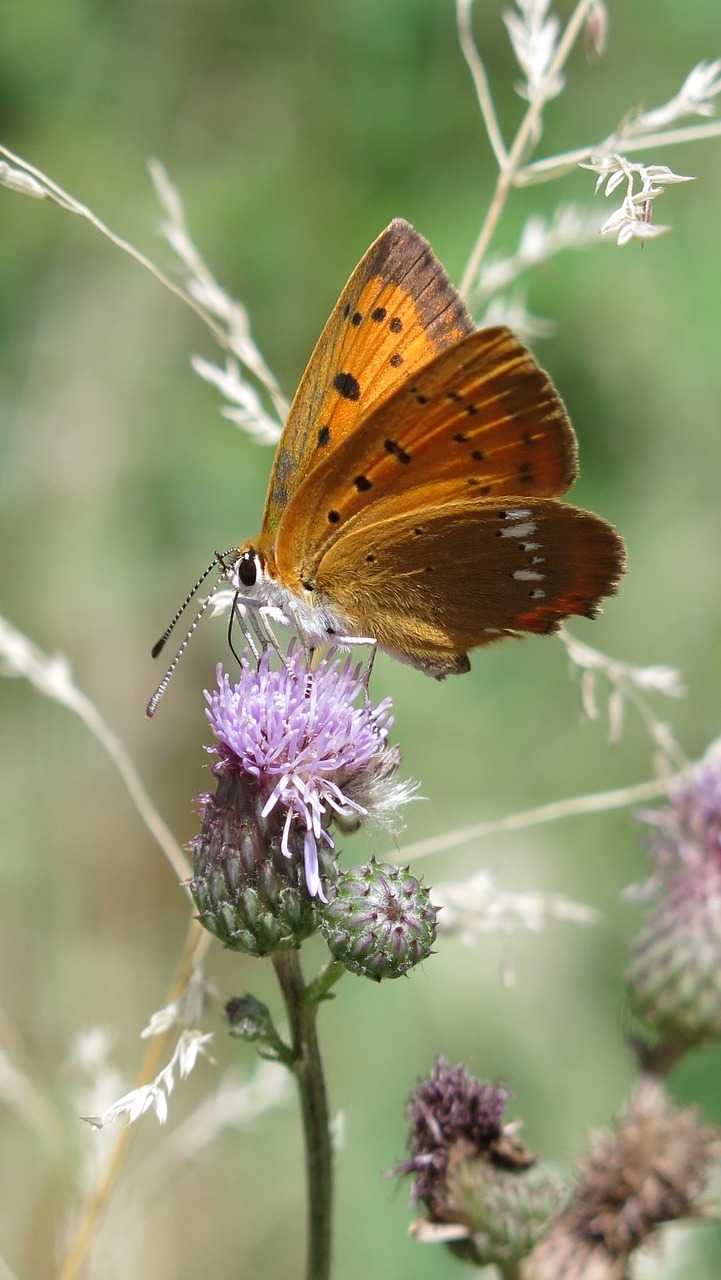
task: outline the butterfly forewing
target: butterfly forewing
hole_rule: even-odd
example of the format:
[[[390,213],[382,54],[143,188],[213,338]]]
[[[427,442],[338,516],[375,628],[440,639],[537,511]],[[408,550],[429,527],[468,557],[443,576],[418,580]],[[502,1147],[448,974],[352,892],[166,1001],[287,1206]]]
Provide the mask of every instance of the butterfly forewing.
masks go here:
[[[316,565],[330,544],[344,535],[349,523],[360,516],[371,519],[375,504],[392,500],[398,512],[422,509],[423,505],[462,500],[474,508],[481,500],[503,496],[552,497],[566,491],[576,475],[575,437],[561,401],[549,379],[523,344],[505,327],[476,331],[432,359],[357,424],[356,429],[319,463],[296,491],[280,526],[275,552],[278,568],[291,585],[294,567],[305,580],[314,578]],[[431,484],[435,490],[428,496],[422,492]]]
[[[519,500],[505,503],[489,500],[475,510],[460,501],[392,516],[387,509],[378,520],[362,519],[327,551],[317,570],[316,591],[330,599],[347,620],[361,629],[372,617],[373,633],[381,647],[436,676],[467,669],[466,651],[519,631],[550,633],[570,614],[593,616],[602,597],[613,593],[624,568],[623,542],[609,524],[592,514],[550,499]]]
[[[288,503],[301,479],[354,431],[355,425],[400,384],[437,354],[474,330],[472,320],[426,241],[407,222],[395,219],[372,245],[351,276],[318,341],[296,392],[276,455],[268,491],[260,543],[267,552]]]

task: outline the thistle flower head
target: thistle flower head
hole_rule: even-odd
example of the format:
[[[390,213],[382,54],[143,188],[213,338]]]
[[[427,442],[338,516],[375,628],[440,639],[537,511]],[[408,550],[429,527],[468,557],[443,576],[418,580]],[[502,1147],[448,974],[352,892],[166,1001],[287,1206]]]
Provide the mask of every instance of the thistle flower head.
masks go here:
[[[683,779],[671,786],[668,805],[641,816],[652,828],[650,843],[653,872],[645,891],[652,904],[632,945],[632,958],[627,977],[637,1009],[659,1030],[667,1043],[681,1048],[708,1041],[721,1035],[721,742],[717,741]]]
[[[640,817],[654,828],[650,843],[655,872],[655,879],[659,881],[673,879],[683,868],[699,868],[710,862],[721,867],[721,738],[710,745],[705,754],[684,777],[673,783],[669,790],[669,805],[661,809],[644,812]]]
[[[504,1112],[510,1093],[503,1085],[476,1081],[463,1066],[452,1067],[439,1058],[429,1078],[421,1082],[408,1098],[407,1113],[410,1125],[408,1140],[410,1159],[399,1166],[396,1173],[413,1176],[413,1200],[423,1203],[428,1219],[414,1226],[414,1232],[423,1242],[447,1244],[453,1253],[479,1266],[516,1264],[529,1254],[559,1207],[564,1194],[556,1178],[539,1165],[517,1137],[512,1126],[504,1124]]]
[[[213,771],[219,777],[229,772],[244,775],[256,789],[263,819],[277,808],[283,813],[282,853],[290,858],[289,836],[293,827],[303,831],[305,878],[310,896],[324,898],[319,870],[318,845],[334,846],[328,828],[334,818],[357,820],[370,816],[385,823],[397,805],[408,798],[408,786],[390,783],[399,762],[399,752],[386,746],[392,720],[390,698],[372,708],[362,681],[360,665],[352,669],[350,659],[326,658],[312,672],[300,647],[292,646],[280,671],[271,669],[269,651],[264,654],[257,667],[244,656],[239,680],[235,683],[218,667],[218,692],[206,693],[208,718],[217,742],[211,750],[219,757]]]
[[[414,1176],[413,1193],[414,1201],[423,1201],[433,1214],[441,1209],[444,1180],[452,1150],[460,1144],[467,1153],[490,1158],[496,1150],[503,1134],[503,1118],[510,1092],[505,1086],[475,1080],[463,1065],[452,1067],[441,1057],[437,1059],[430,1076],[419,1083],[409,1096],[406,1109],[409,1126],[407,1142],[410,1159],[399,1166],[397,1173]]]
[[[503,1113],[511,1093],[504,1085],[484,1083],[474,1079],[464,1065],[451,1066],[440,1056],[427,1079],[421,1081],[410,1095],[406,1108],[410,1129],[408,1143],[411,1159],[401,1166],[402,1174],[415,1174],[414,1199],[434,1199],[431,1184],[435,1174],[446,1162],[451,1148],[460,1141],[477,1155],[489,1155],[503,1132]]]

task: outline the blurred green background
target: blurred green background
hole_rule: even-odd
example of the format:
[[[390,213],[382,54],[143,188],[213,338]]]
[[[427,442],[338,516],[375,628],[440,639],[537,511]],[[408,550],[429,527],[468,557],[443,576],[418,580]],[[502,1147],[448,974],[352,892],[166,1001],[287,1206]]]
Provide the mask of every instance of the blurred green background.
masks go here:
[[[170,252],[154,233],[161,216],[144,164],[158,155],[183,193],[194,238],[221,282],[248,306],[259,345],[289,395],[349,270],[392,215],[412,220],[458,280],[491,194],[495,169],[458,44],[450,0],[135,0],[29,0],[4,6],[0,50],[0,136],[172,272]],[[0,611],[45,650],[66,654],[77,680],[128,746],[161,812],[182,843],[196,833],[195,796],[207,783],[202,692],[226,646],[224,622],[204,624],[152,725],[143,710],[159,675],[148,649],[212,552],[257,532],[271,457],[220,417],[217,394],[190,370],[190,353],[220,358],[195,317],[86,224],[48,205],[0,191]],[[637,825],[625,811],[480,843],[421,864],[430,883],[492,866],[504,891],[559,891],[604,913],[593,930],[555,923],[538,936],[487,940],[474,951],[450,942],[407,980],[378,987],[349,976],[321,1017],[333,1107],[346,1113],[346,1141],[338,1161],[337,1277],[462,1275],[464,1267],[407,1238],[407,1192],[381,1177],[404,1153],[403,1098],[439,1052],[513,1088],[527,1143],[565,1172],[588,1132],[619,1110],[634,1073],[622,1040],[625,994],[619,977],[636,915],[618,896],[646,867]],[[575,622],[575,634],[623,660],[681,666],[689,684],[687,700],[662,707],[691,757],[721,730],[721,549],[720,140],[643,156],[698,178],[664,195],[656,214],[674,233],[644,248],[607,243],[553,260],[527,282],[529,309],[556,322],[555,336],[536,347],[566,399],[580,439],[582,474],[573,497],[616,523],[628,541],[629,575],[598,623]],[[165,998],[187,927],[187,903],[103,752],[78,721],[20,680],[1,684],[0,1045],[26,1078],[27,1097],[4,1071],[0,1125],[0,1254],[17,1278],[51,1276],[79,1174],[99,1140],[80,1123],[80,1082],[68,1059],[80,1032],[107,1027],[120,1077],[114,1096],[131,1087],[142,1051],[136,1035]],[[606,724],[582,722],[578,689],[559,643],[531,639],[476,656],[469,676],[439,684],[380,658],[373,693],[394,696],[406,775],[419,779],[425,801],[408,809],[408,840],[578,793],[651,777],[653,749],[632,714],[620,746],[608,747]],[[137,1126],[123,1196],[142,1186],[142,1201],[91,1274],[155,1279],[299,1277],[303,1258],[303,1185],[297,1114],[291,1105],[154,1179],[140,1176],[168,1136],[150,1116]],[[611,52],[589,67],[580,48],[571,59],[568,89],[548,110],[541,155],[603,137],[632,105],[666,102],[695,63],[720,54],[718,0],[658,1],[652,6],[611,4]],[[480,5],[477,26],[508,137],[523,108],[499,7]],[[198,1105],[230,1063],[252,1064],[252,1052],[226,1037],[217,1004],[207,1015],[216,1057],[173,1094],[170,1129]],[[592,195],[593,176],[579,171],[563,182],[514,195],[493,250],[511,251],[527,215]],[[647,1274],[700,1280],[720,1273],[721,1235],[709,1226],[679,1232],[684,1252],[652,1264]],[[674,1074],[673,1090],[721,1123],[720,1051],[695,1055]],[[268,966],[215,950],[208,967],[223,999],[248,988],[276,1005]],[[346,864],[389,850],[386,836],[349,839]],[[505,990],[500,971],[511,961],[517,981]]]

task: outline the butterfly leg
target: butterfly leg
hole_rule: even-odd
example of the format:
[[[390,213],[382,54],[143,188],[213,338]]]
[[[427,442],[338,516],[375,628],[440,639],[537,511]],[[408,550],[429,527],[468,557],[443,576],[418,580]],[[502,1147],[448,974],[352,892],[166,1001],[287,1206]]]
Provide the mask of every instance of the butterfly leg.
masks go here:
[[[231,651],[240,665],[241,660],[234,646],[232,637],[233,625],[237,623],[248,647],[251,651],[256,662],[259,662],[266,643],[258,628],[252,613],[242,601],[236,591],[233,601],[228,627],[228,644]]]
[[[259,631],[261,626],[265,636],[264,648],[269,645],[274,649],[284,667],[288,669],[284,654],[279,641],[273,629],[272,622],[287,626],[289,625],[289,619],[277,606],[261,605],[258,611],[261,621]]]
[[[247,645],[251,651],[257,664],[260,660],[262,655],[270,646],[274,649],[284,666],[287,665],[279,642],[271,625],[271,620],[286,626],[291,624],[283,611],[275,606],[264,605],[250,597],[236,591],[234,598],[231,616],[231,627],[233,621],[237,621]],[[232,652],[238,657],[231,640],[229,627],[229,644]]]
[[[366,668],[362,678],[362,684],[366,706],[370,706],[370,695],[369,688],[370,680],[377,652],[377,643],[372,640]]]

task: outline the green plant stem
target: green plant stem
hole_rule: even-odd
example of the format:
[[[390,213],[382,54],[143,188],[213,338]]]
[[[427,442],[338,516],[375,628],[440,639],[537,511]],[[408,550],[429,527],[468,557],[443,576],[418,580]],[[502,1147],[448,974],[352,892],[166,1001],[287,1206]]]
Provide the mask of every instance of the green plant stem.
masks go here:
[[[339,961],[331,960],[323,967],[312,981],[306,987],[304,996],[305,1002],[315,1004],[333,997],[330,994],[332,988],[342,976],[348,972],[345,966]]]
[[[503,1280],[520,1280],[521,1274],[520,1262],[513,1261],[500,1265],[500,1274]]]
[[[297,1081],[301,1106],[306,1158],[307,1196],[307,1259],[306,1280],[329,1280],[330,1275],[333,1177],[332,1156],[327,1099],[323,1069],[316,1029],[317,1003],[308,1001],[297,951],[277,952],[272,960],[281,987],[289,1020],[294,1058],[293,1070]]]

